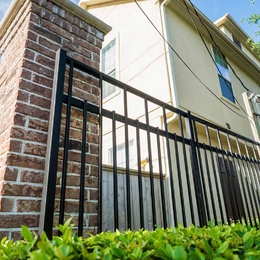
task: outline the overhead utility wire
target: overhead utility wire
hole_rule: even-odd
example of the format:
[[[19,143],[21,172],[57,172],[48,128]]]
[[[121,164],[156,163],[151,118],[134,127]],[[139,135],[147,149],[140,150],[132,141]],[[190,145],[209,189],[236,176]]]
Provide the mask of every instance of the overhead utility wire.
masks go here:
[[[212,95],[216,98],[225,106],[230,110],[236,114],[240,117],[247,119],[247,118],[241,115],[231,108],[220,99],[207,85],[203,82],[202,81],[192,70],[188,65],[180,56],[171,45],[165,38],[162,34],[154,24],[148,16],[137,2],[136,0],[134,0],[134,1],[139,8],[151,24],[170,48],[175,54],[182,62],[194,76]]]
[[[196,15],[199,19],[202,25],[204,26],[208,33],[211,39],[220,52],[221,52],[222,56],[225,60],[228,65],[232,71],[233,73],[239,81],[245,90],[250,93],[253,93],[250,89],[246,87],[242,81],[236,73],[235,71],[231,65],[226,59],[221,50],[215,41],[212,35],[205,24],[204,24],[199,15],[195,7],[191,1],[189,0],[188,0],[192,6],[194,11]]]
[[[222,78],[224,78],[224,77],[216,62],[203,37],[194,19],[193,18],[191,13],[187,5],[186,0],[182,0],[186,8],[193,23],[195,28],[197,31],[205,47],[218,71]],[[224,82],[227,88],[229,89],[233,96],[235,100],[243,112],[249,117],[251,117],[251,116],[247,114],[247,113],[236,98],[233,92],[232,87],[227,84],[225,80],[224,81]],[[226,62],[227,62],[225,57],[221,51],[218,45],[214,42],[214,43],[220,52],[225,61]],[[193,8],[197,17],[200,19],[200,18],[197,12],[196,11],[195,7],[193,5]],[[210,33],[208,30],[207,31],[210,35]],[[190,0],[188,1],[192,4],[190,1]],[[200,22],[202,23],[201,19]]]

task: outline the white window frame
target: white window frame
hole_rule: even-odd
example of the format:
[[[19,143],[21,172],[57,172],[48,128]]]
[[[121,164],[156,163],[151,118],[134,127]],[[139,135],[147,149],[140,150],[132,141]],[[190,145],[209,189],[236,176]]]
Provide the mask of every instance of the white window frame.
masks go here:
[[[121,143],[116,146],[117,154],[117,166],[120,167],[125,168],[126,166],[125,146],[125,142]],[[134,168],[135,164],[135,144],[134,139],[130,139],[128,143],[129,151],[129,166],[130,168]],[[109,165],[113,165],[113,147],[108,150]]]
[[[217,47],[213,46],[212,45],[213,56],[216,63],[219,69],[219,70],[217,69],[219,84],[222,97],[226,100],[232,103],[232,104],[236,104],[234,92],[232,85],[230,74],[227,63],[222,56],[222,54],[218,49]],[[225,91],[224,87],[227,88],[228,86],[229,85],[231,89],[229,91],[231,92],[232,96],[233,97],[228,97],[228,95],[225,95]],[[216,55],[219,54],[218,56],[220,57],[221,61],[221,62],[225,63],[224,66],[219,62],[218,63]],[[215,51],[216,49],[216,53]],[[219,71],[220,69],[220,73]]]
[[[118,37],[114,37],[109,41],[107,43],[101,50],[101,57],[100,70],[104,73],[117,79],[118,79],[118,41]],[[104,50],[113,42],[115,42],[114,47],[115,48],[114,53],[114,64],[115,64],[114,68],[107,71],[104,68]],[[119,93],[120,92],[118,87],[115,87],[113,92],[112,92],[104,97],[104,92],[105,94],[104,88],[103,91],[103,102],[105,102],[109,100]],[[107,82],[103,81],[103,88],[105,87],[107,86],[108,87],[112,86],[113,88],[113,85]]]

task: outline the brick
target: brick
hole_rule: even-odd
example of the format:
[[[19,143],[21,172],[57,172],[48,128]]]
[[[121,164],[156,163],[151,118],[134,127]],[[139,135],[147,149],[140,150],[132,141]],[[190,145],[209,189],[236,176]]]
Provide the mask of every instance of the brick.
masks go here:
[[[91,155],[92,154],[87,154],[86,157],[86,163],[91,164],[98,165],[99,161],[99,156]]]
[[[19,153],[21,152],[22,142],[20,141],[14,140],[10,140],[10,146],[9,150],[13,152],[17,152]]]
[[[98,203],[96,202],[85,202],[84,205],[84,212],[89,213],[97,213],[98,211]]]
[[[52,92],[50,88],[40,86],[34,83],[27,81],[23,79],[21,79],[19,83],[20,90],[21,89],[23,89],[31,93],[37,94],[47,98],[51,98]]]
[[[87,142],[89,142],[95,144],[99,144],[99,136],[97,135],[91,134],[87,134]]]
[[[50,109],[51,104],[51,100],[50,99],[46,99],[42,97],[33,95],[31,95],[30,98],[30,104],[35,105],[36,105],[43,108]]]
[[[38,227],[39,225],[39,216],[34,214],[23,215],[13,214],[9,214],[5,215],[1,214],[0,217],[1,228],[11,228],[22,227],[20,226],[25,225],[28,227]]]
[[[27,33],[27,38],[35,42],[37,42],[38,35],[37,34],[35,30],[28,30]],[[32,58],[31,58],[26,55],[26,56],[24,57],[29,58],[33,60],[34,56],[34,54]]]
[[[54,74],[53,70],[50,69],[43,66],[38,63],[33,62],[28,60],[27,60],[23,62],[23,67],[30,70],[35,71],[33,72],[38,73],[42,75],[46,76],[50,78],[53,78]]]
[[[34,183],[43,183],[44,179],[44,173],[42,172],[31,171],[23,170],[22,172],[21,170],[21,175],[20,180],[21,182]]]
[[[43,54],[52,58],[55,58],[55,51],[57,50],[49,49],[50,48],[43,46],[45,45],[40,45],[34,42],[29,39],[27,39],[25,45],[26,48],[30,49]],[[58,45],[57,48],[58,50]]]
[[[21,76],[21,78],[29,80],[31,80],[32,72],[26,69],[22,69]]]
[[[14,128],[16,127],[12,128],[12,129],[10,137],[17,138],[22,140],[26,140],[33,141],[41,143],[47,143],[47,133],[37,132],[38,131],[28,130],[28,131],[22,128]]]
[[[50,32],[52,31],[47,30],[43,27],[40,27],[34,24],[30,24],[30,28],[39,35],[46,37],[44,38],[50,39],[50,40],[59,44],[61,44],[62,38],[61,36],[56,33]],[[56,17],[55,15],[56,19],[60,19],[57,15]],[[53,15],[52,17],[54,17]]]
[[[80,193],[80,189],[78,187],[76,188],[70,188],[66,187],[66,198],[69,199],[77,199],[78,201]],[[57,187],[56,190],[56,196],[59,197],[60,197],[61,190],[60,187]],[[84,193],[84,199],[86,200],[88,199],[88,195],[86,191]]]
[[[90,198],[88,199],[93,200],[98,200],[99,198],[99,194],[98,190],[91,190],[89,191],[90,193]]]
[[[49,118],[49,112],[48,110],[44,110],[38,107],[37,107],[22,103],[17,103],[16,108],[16,112],[26,115],[27,115],[41,119],[46,120],[50,119]]]
[[[29,120],[28,127],[34,129],[41,131],[43,131],[47,132],[48,130],[48,123],[47,121],[43,121],[36,119],[30,118]]]
[[[37,145],[33,143],[25,143],[24,148],[24,153],[26,154],[30,154],[40,156],[45,156],[46,154],[46,146],[38,145]]]
[[[97,145],[92,145],[91,143],[90,148],[90,154],[97,155],[99,155],[99,146]]]
[[[53,58],[52,60],[52,58],[41,55],[38,54],[36,57],[36,62],[49,68],[54,68],[55,66],[55,62]]]
[[[8,238],[9,236],[9,231],[0,231],[0,240],[1,240],[6,237]]]
[[[7,183],[3,185],[3,189],[2,191],[4,195],[9,196],[18,196],[35,197],[41,197],[42,193],[42,187],[29,185],[23,184],[13,184]]]
[[[49,21],[43,20],[42,21],[41,26],[46,29],[63,37],[67,39],[70,39],[70,32],[67,31],[63,29]]]
[[[13,211],[14,204],[14,200],[13,199],[1,197],[0,200],[0,212],[9,212]]]
[[[89,227],[97,226],[98,224],[98,216],[96,215],[90,215],[89,218]]]
[[[5,180],[8,181],[15,181],[17,180],[18,170],[19,169],[15,169],[7,167],[5,173]]]
[[[40,212],[41,208],[41,200],[17,200],[17,211],[20,212]]]
[[[24,102],[28,102],[29,98],[29,93],[21,90],[18,90],[18,95],[17,99]]]
[[[85,182],[85,186],[88,187],[94,188],[98,188],[98,178],[94,177],[86,177],[85,180],[86,180]]]
[[[7,158],[7,165],[9,166],[13,166],[29,168],[33,169],[42,170],[44,169],[44,159],[35,158],[27,156],[25,156],[14,154],[10,154]]]
[[[11,239],[13,239],[15,241],[19,240],[23,240],[23,239],[22,235],[20,231],[12,231],[11,234]]]
[[[38,84],[42,85],[49,88],[52,88],[53,84],[53,80],[51,79],[49,79],[40,75],[37,74],[32,76],[34,77],[32,78],[33,82],[37,83]]]
[[[14,118],[14,125],[21,126],[25,126],[26,119],[25,116],[17,113],[15,113]]]
[[[98,177],[99,173],[99,168],[97,166],[93,166],[92,164],[90,171],[90,176],[94,177]]]

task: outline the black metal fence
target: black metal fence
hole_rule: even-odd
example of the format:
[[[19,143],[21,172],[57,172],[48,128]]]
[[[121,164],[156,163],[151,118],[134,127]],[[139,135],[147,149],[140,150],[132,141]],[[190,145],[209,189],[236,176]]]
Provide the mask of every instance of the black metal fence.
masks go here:
[[[49,175],[45,214],[44,229],[48,235],[52,233],[59,154],[60,127],[62,123],[62,102],[66,105],[66,119],[64,135],[64,147],[62,155],[62,176],[59,212],[59,223],[63,223],[64,215],[68,153],[70,141],[69,135],[71,110],[74,107],[82,112],[83,117],[82,134],[80,149],[81,159],[81,172],[80,193],[78,207],[78,233],[82,234],[84,223],[84,183],[85,165],[90,162],[85,161],[86,146],[87,142],[86,131],[88,119],[88,113],[99,116],[99,168],[98,231],[121,229],[152,229],[156,226],[169,227],[181,223],[186,226],[192,223],[202,226],[210,221],[219,222],[244,221],[249,224],[255,224],[260,216],[259,211],[260,202],[259,169],[259,144],[248,138],[235,133],[225,128],[213,124],[191,114],[180,110],[68,57],[64,51],[60,51],[60,55],[58,59],[57,88],[52,133],[52,144],[50,152]],[[73,70],[81,71],[90,77],[92,82],[99,85],[101,92],[99,106],[94,105],[83,99],[73,97]],[[104,86],[112,89],[110,96],[102,98],[102,90]],[[64,83],[66,79],[66,64],[69,65],[67,85],[67,93],[64,93]]]

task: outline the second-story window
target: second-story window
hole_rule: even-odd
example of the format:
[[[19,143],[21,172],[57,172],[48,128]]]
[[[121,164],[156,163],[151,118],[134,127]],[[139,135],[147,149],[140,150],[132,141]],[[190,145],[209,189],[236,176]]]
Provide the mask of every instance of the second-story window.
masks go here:
[[[242,51],[242,47],[240,42],[232,35],[233,41],[237,47],[239,47]]]
[[[227,63],[219,49],[213,46],[213,50],[216,64],[217,64],[218,70],[219,84],[220,82],[221,91],[223,96],[232,102],[235,103],[235,99],[233,93],[230,76]]]
[[[102,49],[102,50],[101,71],[108,75],[112,77],[116,77],[116,39],[114,39],[107,45]],[[116,86],[106,82],[103,82],[103,99],[107,98],[109,96],[115,92],[116,92]]]

